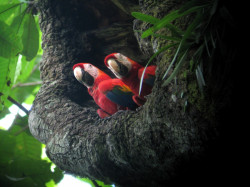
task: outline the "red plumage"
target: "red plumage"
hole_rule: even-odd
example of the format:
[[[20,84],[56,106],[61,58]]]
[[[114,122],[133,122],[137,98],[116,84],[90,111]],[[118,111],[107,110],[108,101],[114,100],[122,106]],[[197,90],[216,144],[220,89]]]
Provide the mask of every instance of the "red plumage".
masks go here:
[[[144,74],[142,88],[139,97],[140,84],[140,80],[142,76],[143,70],[146,68],[129,58],[119,53],[113,53],[107,56],[106,55],[104,62],[107,67],[119,78],[127,85],[128,85],[135,95],[134,100],[138,105],[142,105],[146,101],[144,97],[145,96],[151,93],[155,77],[156,66],[154,65],[148,66]]]
[[[101,118],[109,116],[115,113],[119,110],[132,109],[132,105],[128,105],[129,100],[127,101],[123,94],[130,95],[131,99],[133,94],[127,85],[124,84],[121,80],[117,79],[117,80],[113,79],[105,73],[96,67],[88,63],[79,63],[73,66],[74,74],[77,80],[86,86],[90,95],[92,96],[95,102],[100,108],[97,112]]]

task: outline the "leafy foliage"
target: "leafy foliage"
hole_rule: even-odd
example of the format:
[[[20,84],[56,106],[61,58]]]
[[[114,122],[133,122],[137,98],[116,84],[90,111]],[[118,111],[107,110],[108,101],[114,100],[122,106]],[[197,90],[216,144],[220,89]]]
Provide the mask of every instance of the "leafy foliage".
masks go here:
[[[21,53],[24,57],[25,56],[27,61],[29,61],[33,59],[36,55],[38,51],[39,47],[39,42],[38,37],[39,39],[39,34],[34,17],[33,16],[30,12],[29,14],[25,16],[26,18],[24,22],[24,28],[27,28],[25,29],[24,30],[22,36],[23,49]]]
[[[193,55],[191,58],[192,70],[195,70],[198,84],[201,90],[205,86],[205,82],[202,71],[202,58],[204,55],[212,58],[213,53],[220,38],[224,31],[219,30],[222,26],[220,24],[218,29],[218,21],[223,19],[225,23],[232,22],[230,15],[225,6],[221,3],[219,7],[220,0],[208,0],[204,1],[198,0],[192,0],[183,5],[180,9],[173,11],[165,16],[161,19],[156,18],[152,16],[143,14],[138,12],[133,12],[132,15],[136,18],[146,22],[150,23],[152,26],[142,33],[142,39],[150,36],[163,39],[167,41],[167,45],[161,48],[151,57],[146,66],[147,67],[158,54],[163,52],[172,47],[178,46],[176,50],[172,60],[170,64],[162,78],[164,81],[162,86],[166,86],[170,83],[180,70],[185,61],[185,59],[189,51],[194,51]],[[189,16],[193,17],[193,20],[185,30],[182,30],[172,23],[178,22],[179,17],[180,18],[184,17]],[[159,31],[163,29],[169,30],[170,35],[161,35],[157,33]],[[169,73],[173,68],[171,76]],[[144,76],[144,71],[142,76]],[[142,79],[141,82],[142,85]]]
[[[38,66],[42,56],[41,41],[41,32],[39,28],[37,16],[32,15],[32,7],[28,6],[25,1],[13,0],[1,0],[0,5],[0,120],[10,114],[9,107],[13,105],[12,100],[20,104],[24,103],[31,105],[41,85],[40,74]],[[32,186],[54,186],[62,179],[63,175],[62,171],[57,168],[51,170],[52,162],[46,157],[41,160],[42,149],[43,145],[30,134],[28,127],[28,119],[27,115],[23,117],[17,114],[11,127],[7,130],[0,130],[0,186]],[[107,185],[100,181],[94,181],[84,178],[82,180],[94,186],[111,187]]]
[[[6,0],[2,0],[0,4],[0,61],[1,59],[0,68],[0,110],[2,110],[4,106],[9,107],[11,103],[8,100],[8,98],[11,94],[16,100],[17,98],[16,96],[20,89],[14,89],[13,86],[28,81],[31,72],[23,73],[27,69],[25,68],[33,69],[40,58],[42,50],[39,47],[41,43],[38,21],[31,13],[32,8],[25,3],[18,0],[14,0],[10,1]],[[18,101],[22,103],[28,96],[30,92],[23,96],[21,100],[19,96]]]
[[[24,132],[23,129],[27,123],[27,116],[23,117],[17,116],[15,121],[15,125],[11,127],[8,131],[0,130],[0,176],[1,186],[43,186],[52,179],[56,182],[56,183],[60,181],[63,176],[61,171],[59,169],[55,169],[53,173],[51,170],[51,164],[53,163],[41,159],[42,144],[31,136],[27,128]]]
[[[9,108],[13,103],[10,101],[14,100],[18,103],[23,103],[32,104],[35,96],[40,87],[40,73],[38,69],[38,64],[41,58],[42,53],[41,44],[41,33],[39,30],[38,19],[30,13],[29,8],[26,3],[16,0],[1,0],[0,5],[0,91],[0,119],[4,118],[6,115],[10,114]],[[54,184],[58,183],[63,177],[62,171],[56,168],[51,172],[51,167],[52,163],[46,160],[41,160],[42,144],[31,135],[28,129],[28,116],[23,117],[16,115],[14,122],[9,130],[0,130],[0,186],[45,186],[54,180]]]
[[[11,89],[11,87],[13,83],[15,78],[15,74],[17,65],[17,62],[18,58],[17,57],[8,59],[0,57],[0,62],[1,60],[0,67],[0,100],[1,104],[0,106],[0,110],[2,110],[5,102],[6,102]]]
[[[17,35],[16,34],[14,30],[4,22],[2,21],[0,21],[0,29],[1,27],[0,34],[0,55],[5,58],[10,58],[15,57],[18,53],[22,51],[23,47],[21,40],[21,38]]]

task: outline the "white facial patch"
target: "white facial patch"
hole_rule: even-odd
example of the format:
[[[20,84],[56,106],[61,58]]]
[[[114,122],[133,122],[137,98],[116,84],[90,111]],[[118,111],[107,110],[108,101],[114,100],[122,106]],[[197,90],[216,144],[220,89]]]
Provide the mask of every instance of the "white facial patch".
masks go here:
[[[82,77],[81,67],[80,69],[80,67],[76,67],[74,70],[74,74],[75,78],[79,81],[81,81]]]
[[[119,67],[117,63],[114,59],[110,58],[112,59],[110,59],[107,61],[109,69],[110,68],[111,70],[111,67],[114,71],[119,72]]]
[[[114,74],[117,78],[121,78],[123,77],[119,74],[120,70],[120,69],[117,63],[118,63],[120,62],[116,62],[115,59],[112,58],[107,61],[108,67]]]

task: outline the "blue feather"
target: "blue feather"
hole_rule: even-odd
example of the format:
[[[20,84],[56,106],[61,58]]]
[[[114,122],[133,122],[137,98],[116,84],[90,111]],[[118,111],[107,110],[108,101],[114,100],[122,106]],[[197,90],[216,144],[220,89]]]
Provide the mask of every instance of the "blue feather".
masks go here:
[[[124,91],[123,92],[122,87],[118,86],[115,86],[113,89],[107,92],[106,91],[106,96],[107,98],[121,106],[130,108],[131,109],[135,109],[137,107],[136,102],[135,104],[132,98],[133,94],[133,93],[129,91],[129,92]]]

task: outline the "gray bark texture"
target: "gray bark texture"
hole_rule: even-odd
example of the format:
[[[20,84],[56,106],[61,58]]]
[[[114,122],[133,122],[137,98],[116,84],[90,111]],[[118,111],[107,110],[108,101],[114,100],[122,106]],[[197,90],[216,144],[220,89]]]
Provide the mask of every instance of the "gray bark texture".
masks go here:
[[[173,56],[173,51],[169,50],[158,56],[154,63],[158,66],[155,83],[152,93],[148,96],[146,104],[135,111],[120,111],[108,118],[100,119],[96,113],[97,107],[87,92],[87,89],[76,81],[73,75],[72,66],[80,62],[90,62],[112,75],[103,64],[104,57],[113,52],[119,52],[144,65],[162,41],[158,39],[141,39],[139,33],[133,30],[144,30],[149,26],[131,17],[130,12],[135,10],[150,14],[158,17],[162,17],[171,10],[178,8],[183,1],[166,0],[162,1],[139,1],[94,0],[90,1],[80,0],[69,1],[65,0],[41,0],[36,4],[40,14],[40,25],[43,35],[43,58],[40,63],[41,77],[43,84],[35,100],[29,116],[29,127],[33,136],[46,145],[46,152],[48,156],[58,167],[67,172],[78,176],[101,180],[106,183],[121,186],[173,186],[181,183],[190,184],[199,184],[199,179],[212,182],[217,179],[222,169],[226,165],[222,158],[225,147],[222,147],[220,129],[224,128],[222,124],[225,116],[230,109],[228,103],[230,99],[230,81],[227,66],[223,63],[215,68],[210,68],[211,73],[206,73],[207,97],[202,96],[199,92],[194,73],[187,71],[189,67],[185,65],[175,80],[166,87],[162,87],[162,78]],[[184,20],[182,25],[188,24],[188,20]]]

